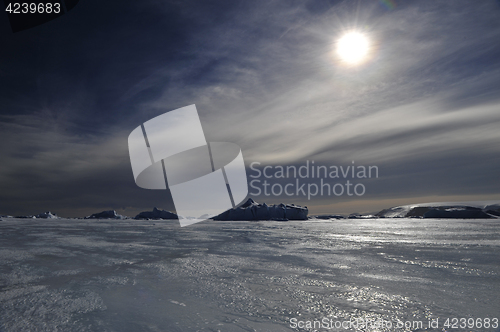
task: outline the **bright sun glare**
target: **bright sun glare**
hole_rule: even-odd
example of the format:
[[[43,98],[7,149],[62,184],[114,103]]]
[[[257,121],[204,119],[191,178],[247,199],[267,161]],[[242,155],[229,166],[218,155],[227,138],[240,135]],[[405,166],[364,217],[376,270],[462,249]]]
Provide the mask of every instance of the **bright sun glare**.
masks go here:
[[[337,52],[341,59],[346,62],[352,64],[358,64],[362,62],[367,58],[369,47],[369,43],[367,37],[361,33],[357,32],[349,32],[340,38],[337,43]]]

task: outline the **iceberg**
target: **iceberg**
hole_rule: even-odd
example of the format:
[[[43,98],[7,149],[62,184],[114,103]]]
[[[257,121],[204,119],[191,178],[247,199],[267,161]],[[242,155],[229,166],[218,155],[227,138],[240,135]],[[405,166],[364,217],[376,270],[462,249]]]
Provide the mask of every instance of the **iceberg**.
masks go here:
[[[450,219],[487,219],[500,217],[500,204],[495,204],[489,205],[478,202],[470,202],[468,203],[430,203],[400,206],[385,209],[376,214],[375,216],[381,218],[427,218]]]
[[[376,215],[368,214],[352,213],[346,218],[351,219],[370,219],[379,218]]]
[[[447,207],[437,209],[433,208],[423,214],[423,218],[436,218],[459,219],[488,219],[492,218],[492,216],[483,211],[479,208],[465,206],[463,207],[453,207],[445,208]]]
[[[155,207],[154,206],[153,211],[146,211],[139,213],[136,217],[135,215],[134,219],[179,219],[179,217],[177,214],[164,210],[160,210]]]
[[[57,219],[61,218],[59,217],[55,214],[54,214],[49,211],[45,212],[35,215],[17,216],[13,218],[26,219]],[[5,217],[12,217],[10,216],[2,216]]]
[[[84,217],[84,219],[127,219],[128,217],[121,215],[117,214],[115,210],[107,210],[109,211],[104,211],[90,215],[91,216]]]
[[[486,205],[483,209],[483,211],[484,211],[488,214],[500,217],[500,204],[494,204],[490,205]]]
[[[42,213],[41,213],[35,216],[34,217],[38,219],[58,219],[61,217],[59,217],[55,214],[54,214],[49,211],[46,212]]]
[[[251,221],[260,220],[276,220],[280,221],[295,220],[307,220],[308,208],[292,204],[267,205],[266,203],[261,204],[256,202],[250,197],[245,203],[238,207],[233,208],[222,213],[212,218],[213,220],[226,221],[243,221],[247,220]]]
[[[346,217],[342,215],[334,214],[332,215],[318,215],[310,217],[310,219],[330,220],[333,219],[345,219]]]

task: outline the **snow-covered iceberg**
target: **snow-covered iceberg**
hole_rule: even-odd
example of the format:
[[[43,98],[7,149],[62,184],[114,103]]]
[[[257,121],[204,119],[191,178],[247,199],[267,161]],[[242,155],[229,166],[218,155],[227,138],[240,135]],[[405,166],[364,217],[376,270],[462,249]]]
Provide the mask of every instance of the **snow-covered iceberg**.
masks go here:
[[[245,203],[240,206],[226,211],[219,215],[211,218],[215,220],[226,221],[263,220],[278,220],[282,221],[291,220],[307,220],[308,208],[299,206],[292,204],[267,205],[266,203],[260,204],[256,202],[250,197]]]
[[[351,213],[348,217],[348,219],[370,219],[379,218],[375,215],[369,214]]]
[[[492,204],[490,205],[486,205],[483,209],[483,211],[491,215],[492,215],[500,217],[500,204]]]
[[[329,220],[334,219],[345,219],[346,217],[342,215],[334,214],[330,214],[328,215],[318,215],[310,217],[308,218],[313,219]]]
[[[139,213],[136,217],[135,215],[134,219],[179,219],[178,215],[174,213],[164,210],[160,210],[155,207],[154,206],[153,211],[146,211]]]
[[[109,211],[104,211],[97,213],[91,215],[84,218],[85,219],[127,219],[127,217],[122,215],[117,214],[115,210],[107,210]]]
[[[376,214],[375,216],[381,218],[435,218],[458,219],[479,219],[498,218],[500,215],[500,204],[481,204],[481,202],[471,202],[469,203],[430,203],[400,206],[385,209]]]
[[[423,218],[436,218],[459,219],[487,219],[492,218],[492,216],[478,208],[468,207],[449,207],[451,208],[437,209],[433,208],[423,214]]]
[[[14,218],[27,219],[25,218],[32,219],[57,219],[61,218],[59,217],[55,214],[54,214],[49,211],[35,215],[17,216]],[[12,217],[10,216],[4,216],[7,217]]]
[[[47,211],[34,216],[35,218],[40,219],[58,219],[61,217],[59,217],[55,214],[54,214],[49,211]]]

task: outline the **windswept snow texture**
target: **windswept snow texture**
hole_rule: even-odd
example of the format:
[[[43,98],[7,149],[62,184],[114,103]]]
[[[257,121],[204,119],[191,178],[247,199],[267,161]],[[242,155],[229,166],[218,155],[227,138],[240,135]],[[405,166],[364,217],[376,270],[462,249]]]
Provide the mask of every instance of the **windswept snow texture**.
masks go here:
[[[307,220],[308,211],[307,207],[303,207],[292,204],[267,205],[266,203],[261,204],[256,202],[250,197],[245,203],[238,207],[228,210],[217,216],[213,217],[214,220],[229,221],[238,221],[261,220],[278,220],[282,221],[293,220]]]
[[[118,332],[175,331],[299,331],[290,327],[290,319],[309,320],[328,318],[335,320],[363,319],[382,319],[393,322],[421,321],[427,324],[429,318],[438,318],[441,325],[447,317],[491,318],[500,316],[500,222],[496,219],[468,220],[393,219],[342,219],[335,222],[315,220],[305,221],[226,222],[209,221],[180,229],[177,221],[156,222],[136,220],[83,220],[53,219],[45,220],[8,218],[0,222],[0,331],[114,331]],[[381,328],[362,331],[413,331],[417,329]],[[498,329],[470,328],[466,331],[494,331]],[[424,330],[434,332],[443,331],[441,326]]]
[[[487,204],[479,202],[472,202],[468,203],[434,203],[418,204],[394,207],[383,210],[371,217],[389,218],[409,218],[458,219],[487,219],[500,217],[500,204]]]

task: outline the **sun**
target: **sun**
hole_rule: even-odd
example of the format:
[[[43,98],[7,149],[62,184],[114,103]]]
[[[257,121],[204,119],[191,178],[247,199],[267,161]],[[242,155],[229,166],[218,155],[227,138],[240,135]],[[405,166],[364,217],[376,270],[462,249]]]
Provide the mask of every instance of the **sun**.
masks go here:
[[[337,54],[343,61],[353,65],[362,63],[367,58],[370,46],[368,38],[364,34],[357,32],[349,32],[344,35],[338,40],[337,45]]]

